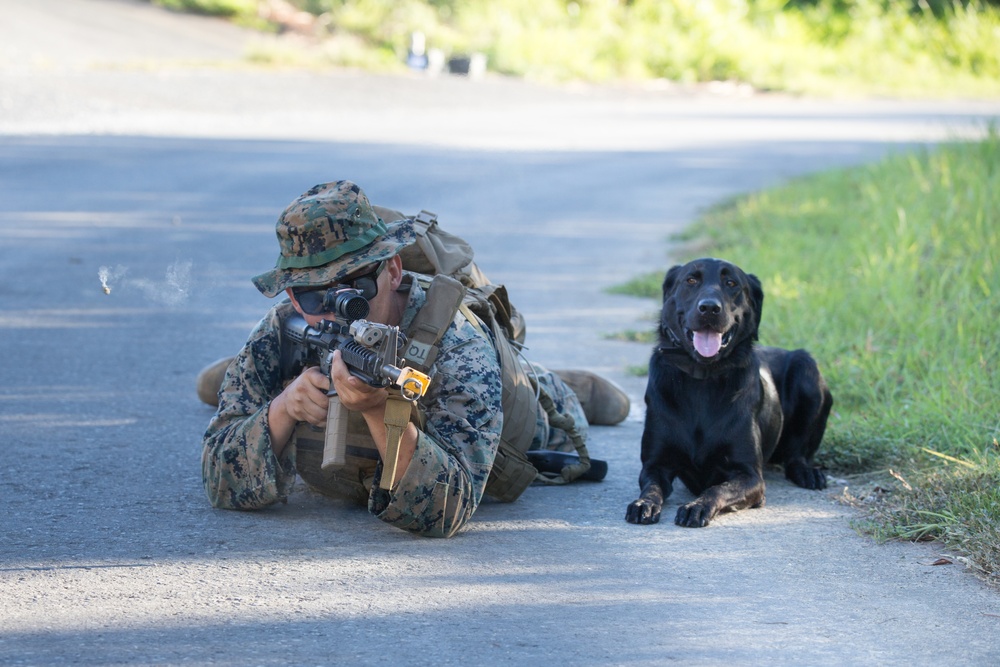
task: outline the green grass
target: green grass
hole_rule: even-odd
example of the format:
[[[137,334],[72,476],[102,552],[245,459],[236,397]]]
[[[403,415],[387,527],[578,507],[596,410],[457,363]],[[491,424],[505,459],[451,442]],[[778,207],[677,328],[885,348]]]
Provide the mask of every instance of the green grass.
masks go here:
[[[716,255],[734,262],[760,277],[766,294],[760,343],[809,350],[816,356],[835,396],[835,408],[819,460],[841,474],[901,470],[913,488],[901,487],[879,506],[878,534],[902,537],[932,536],[969,552],[982,570],[1000,577],[1000,502],[997,490],[1000,479],[1000,371],[1000,137],[994,127],[982,142],[956,144],[887,159],[875,165],[815,175],[782,187],[733,200],[707,213],[686,235],[698,241],[697,255]],[[659,298],[662,274],[637,277],[618,291]]]
[[[275,27],[258,17],[258,0],[150,0],[152,3],[171,10],[223,17],[229,19],[242,26],[268,32],[273,31]]]
[[[1000,468],[994,454],[992,463],[985,461],[969,467],[959,465],[937,470],[924,470],[915,474],[911,479],[901,479],[901,487],[884,500],[870,505],[867,517],[855,525],[878,539],[936,540],[964,553],[972,567],[994,583],[1000,581],[1000,534],[997,524],[1000,513]]]
[[[427,44],[448,56],[476,51],[486,54],[491,71],[543,81],[645,81],[660,79],[684,83],[724,80],[743,82],[759,89],[822,95],[863,95],[991,97],[1000,95],[1000,6],[982,0],[889,2],[882,0],[635,0],[624,2],[591,0],[292,0],[294,5],[322,18],[316,25],[317,47],[307,50],[298,47],[260,47],[253,55],[254,60],[279,64],[333,65],[402,70],[412,32],[419,31],[427,35]],[[164,6],[229,16],[245,24],[259,24],[256,0],[152,0]]]

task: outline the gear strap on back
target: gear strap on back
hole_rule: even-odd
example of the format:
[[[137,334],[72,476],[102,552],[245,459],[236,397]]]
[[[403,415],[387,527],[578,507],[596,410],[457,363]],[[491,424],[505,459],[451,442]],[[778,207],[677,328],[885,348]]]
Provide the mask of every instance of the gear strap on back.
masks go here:
[[[478,330],[486,339],[494,341],[502,379],[502,393],[503,427],[494,462],[486,486],[486,493],[500,502],[513,502],[536,480],[538,471],[528,459],[526,453],[533,442],[538,404],[538,395],[534,385],[518,360],[519,351],[507,338],[503,327],[493,316],[490,326],[479,317],[468,304],[463,303],[460,310],[472,326]],[[493,335],[487,333],[487,326]]]
[[[533,379],[539,394],[539,402],[548,415],[550,426],[565,431],[573,444],[579,457],[579,462],[564,466],[559,474],[544,472],[538,472],[536,481],[543,484],[555,485],[566,484],[575,480],[589,471],[592,463],[585,442],[585,438],[576,427],[575,420],[569,413],[560,413],[546,390],[536,383]]]

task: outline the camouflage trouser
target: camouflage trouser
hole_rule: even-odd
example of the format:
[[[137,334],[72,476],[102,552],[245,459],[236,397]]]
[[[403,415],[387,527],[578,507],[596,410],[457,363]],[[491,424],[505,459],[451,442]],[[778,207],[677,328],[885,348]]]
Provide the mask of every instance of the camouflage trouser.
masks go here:
[[[579,432],[586,438],[588,423],[580,401],[570,387],[554,373],[537,364],[529,363],[528,374],[537,379],[539,385],[551,398],[557,411],[572,417]],[[531,449],[543,449],[573,452],[576,448],[565,431],[550,425],[548,415],[539,404],[536,419],[536,429]]]

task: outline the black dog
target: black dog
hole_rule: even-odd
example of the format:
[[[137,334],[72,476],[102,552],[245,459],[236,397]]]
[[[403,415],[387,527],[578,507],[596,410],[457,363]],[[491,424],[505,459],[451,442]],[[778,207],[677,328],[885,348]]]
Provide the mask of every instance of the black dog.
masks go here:
[[[783,463],[786,477],[799,486],[810,489],[826,488],[826,476],[811,463],[822,439],[833,400],[813,358],[804,350],[791,351],[755,346],[762,310],[763,292],[758,278],[723,260],[706,258],[671,268],[665,276],[659,332],[660,339],[649,363],[645,424],[641,450],[640,497],[627,508],[626,521],[648,525],[659,521],[662,505],[671,492],[674,479],[679,478],[698,499],[679,508],[674,523],[690,527],[704,527],[720,512],[764,505],[763,462]]]

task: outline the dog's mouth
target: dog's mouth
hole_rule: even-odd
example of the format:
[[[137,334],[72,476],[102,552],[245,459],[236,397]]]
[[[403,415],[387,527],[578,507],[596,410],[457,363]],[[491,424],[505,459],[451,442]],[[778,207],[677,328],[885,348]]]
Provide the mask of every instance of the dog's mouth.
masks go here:
[[[705,329],[698,331],[687,329],[686,334],[689,342],[691,343],[698,355],[705,359],[710,359],[715,357],[730,344],[738,327],[738,323],[723,334],[710,329]]]

